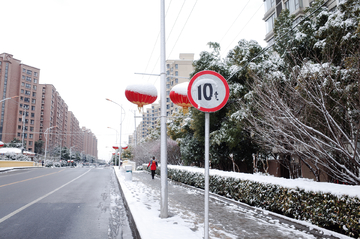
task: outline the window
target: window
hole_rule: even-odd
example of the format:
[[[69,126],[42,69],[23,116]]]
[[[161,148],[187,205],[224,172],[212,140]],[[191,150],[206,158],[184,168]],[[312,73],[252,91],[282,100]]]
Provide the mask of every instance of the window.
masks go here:
[[[176,77],[175,82],[176,85],[178,83],[178,79]]]
[[[29,84],[25,84],[25,87],[29,89],[31,89],[31,85]]]
[[[285,8],[289,10],[290,14],[297,10],[298,9],[302,7],[302,0],[290,0],[285,3]]]
[[[30,75],[32,75],[32,71],[31,70],[27,70],[27,74]]]
[[[29,138],[33,138],[33,134],[29,134]],[[31,143],[33,142],[29,142],[29,144]]]
[[[19,118],[19,122],[22,122],[22,118]]]
[[[31,92],[26,90],[25,93],[27,95],[31,95]]]
[[[36,92],[33,92],[32,95],[34,97],[36,97]]]
[[[25,80],[25,76],[23,74],[22,76],[22,80]]]
[[[23,82],[22,81],[21,86],[25,86],[25,83]]]
[[[167,68],[171,67],[170,66],[170,64],[167,64]]]
[[[18,125],[18,130],[21,130],[21,125]]]
[[[25,74],[26,70],[24,67],[22,72],[24,72]]]
[[[178,69],[178,64],[175,64],[175,69]]]
[[[178,76],[178,71],[175,71],[175,76]]]
[[[32,103],[35,104],[36,103],[36,99],[32,99]]]
[[[35,113],[31,113],[31,117],[34,118],[35,117]]]
[[[37,79],[34,78],[34,83],[36,84],[37,83]]]
[[[31,82],[31,77],[27,76],[26,79],[26,81]]]
[[[266,21],[266,33],[268,33],[272,31],[274,27],[275,14],[272,14]]]
[[[37,88],[37,86],[35,85],[33,85],[33,90],[36,90]]]
[[[24,90],[22,88],[21,90],[21,94],[24,94]]]
[[[20,137],[22,135],[19,133],[17,133],[18,137]]]
[[[38,76],[38,73],[36,72],[34,72],[34,76]]]
[[[30,127],[30,131],[33,132],[34,131],[34,127]]]
[[[264,5],[265,7],[265,12],[266,12],[272,8],[275,4],[275,0],[266,0]]]
[[[35,111],[35,106],[31,106],[31,110],[34,111]]]
[[[30,120],[30,124],[33,125],[34,125],[34,120]]]
[[[30,102],[30,98],[25,97],[24,100],[26,102]]]

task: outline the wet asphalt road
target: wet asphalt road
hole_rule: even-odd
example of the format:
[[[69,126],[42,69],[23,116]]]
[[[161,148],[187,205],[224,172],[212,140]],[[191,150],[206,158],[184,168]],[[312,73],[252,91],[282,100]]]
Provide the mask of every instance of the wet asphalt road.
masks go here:
[[[133,238],[126,213],[113,170],[109,168],[49,168],[25,169],[0,173],[0,239],[43,238],[97,238]]]

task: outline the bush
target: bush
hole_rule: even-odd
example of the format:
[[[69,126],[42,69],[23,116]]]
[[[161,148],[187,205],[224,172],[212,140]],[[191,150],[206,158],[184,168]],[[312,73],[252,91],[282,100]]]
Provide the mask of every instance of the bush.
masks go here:
[[[338,196],[329,193],[311,192],[296,188],[285,188],[279,185],[267,184],[246,180],[242,180],[229,177],[216,176],[209,177],[209,191],[216,194],[277,213],[296,219],[310,222],[318,226],[356,238],[360,238],[360,199],[356,197],[350,197],[346,195]],[[168,168],[168,177],[172,180],[203,189],[205,183],[204,174]]]

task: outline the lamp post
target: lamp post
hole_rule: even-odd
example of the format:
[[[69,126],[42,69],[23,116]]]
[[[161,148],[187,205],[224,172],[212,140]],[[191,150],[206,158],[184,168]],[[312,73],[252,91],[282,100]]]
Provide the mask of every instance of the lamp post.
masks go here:
[[[47,131],[53,128],[57,127],[58,126],[54,126],[47,128],[45,132],[44,131],[45,139],[46,139],[45,142],[45,153],[44,166],[45,164],[45,163],[47,155]]]
[[[121,141],[122,127],[123,118],[124,120],[125,116],[125,111],[121,105],[107,98],[106,99],[106,100],[111,102],[121,107],[120,122],[120,135],[119,150],[119,166],[118,166],[120,170],[121,151],[122,151]],[[122,116],[124,113],[124,119]]]
[[[72,158],[72,153],[71,152],[73,147],[77,146],[75,145],[73,146],[71,146],[70,149],[70,160],[71,166],[73,166],[72,163],[73,165]]]

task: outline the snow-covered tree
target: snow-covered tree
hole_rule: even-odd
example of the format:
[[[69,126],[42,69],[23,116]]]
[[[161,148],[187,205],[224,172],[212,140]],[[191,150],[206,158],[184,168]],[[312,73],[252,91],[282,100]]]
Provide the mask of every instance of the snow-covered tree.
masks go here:
[[[308,166],[318,180],[322,171],[332,178],[330,179],[352,184],[360,184],[359,170],[360,166],[359,148],[360,110],[360,67],[359,63],[360,51],[359,16],[360,2],[352,0],[348,0],[335,11],[331,12],[321,7],[315,18],[309,18],[299,24],[299,28],[291,29],[294,33],[286,36],[286,41],[281,40],[274,46],[279,54],[278,59],[275,55],[271,60],[273,67],[256,73],[253,90],[248,96],[253,104],[249,119],[257,136],[257,140],[269,149],[279,154],[295,156]],[[290,32],[289,17],[286,10],[276,24],[275,35],[281,32]],[[317,1],[313,8],[318,9],[322,1]]]

